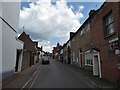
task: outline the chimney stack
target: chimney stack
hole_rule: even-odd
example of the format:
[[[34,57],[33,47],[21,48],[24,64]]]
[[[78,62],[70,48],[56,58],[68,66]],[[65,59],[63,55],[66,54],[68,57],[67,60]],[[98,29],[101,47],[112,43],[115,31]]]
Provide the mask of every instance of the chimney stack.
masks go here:
[[[89,16],[91,16],[97,11],[95,10],[91,10],[90,9]]]
[[[76,32],[70,32],[70,40],[72,38],[75,33]]]

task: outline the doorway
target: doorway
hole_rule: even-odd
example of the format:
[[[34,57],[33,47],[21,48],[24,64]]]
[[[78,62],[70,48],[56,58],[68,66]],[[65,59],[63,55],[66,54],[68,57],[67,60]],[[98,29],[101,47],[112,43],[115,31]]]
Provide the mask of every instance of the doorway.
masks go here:
[[[17,49],[16,61],[15,72],[18,72],[19,61],[20,55],[20,53]]]
[[[80,53],[80,67],[82,67],[82,53]]]
[[[100,61],[99,52],[98,52],[94,54],[93,55],[93,74],[94,76],[98,76],[98,77],[102,78],[101,73],[101,66]]]
[[[82,60],[83,56],[82,49],[80,47],[79,54],[79,64],[81,68],[82,66]]]

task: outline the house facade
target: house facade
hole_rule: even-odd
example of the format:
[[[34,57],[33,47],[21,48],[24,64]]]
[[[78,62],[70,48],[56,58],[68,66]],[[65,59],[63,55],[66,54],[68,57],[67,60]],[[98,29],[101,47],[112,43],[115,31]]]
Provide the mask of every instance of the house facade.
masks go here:
[[[22,66],[22,70],[23,70],[32,65],[34,65],[35,61],[36,63],[37,56],[36,58],[37,54],[37,48],[35,48],[35,45],[32,40],[31,40],[29,35],[28,35],[24,32],[17,38],[20,40],[24,42],[24,46],[23,50],[24,48],[23,53],[23,57]]]
[[[103,4],[96,14],[91,23],[92,39],[92,44],[93,62],[93,73],[94,75],[98,75],[100,78],[104,78],[114,82],[120,82],[120,71],[119,67],[120,61],[120,49],[119,42],[120,22],[120,2],[107,2]]]
[[[53,47],[52,53],[53,55],[53,59],[58,59],[58,55],[60,50],[62,47],[58,42],[56,47]]]
[[[84,22],[78,30],[73,34],[72,35],[69,40],[64,44],[63,49],[63,57],[64,55],[63,61],[67,62],[67,58],[68,56],[67,51],[68,41],[71,41],[70,42],[70,46],[71,60],[73,65],[86,69],[93,73],[93,76],[97,76],[100,78],[106,79],[115,83],[120,83],[120,28],[119,30],[120,26],[120,2],[104,2],[104,4],[97,10],[92,10],[90,11],[88,19]]]
[[[41,62],[43,54],[42,45],[40,49],[40,47],[37,47],[38,59],[37,63],[38,62],[40,61]]]
[[[75,34],[71,36],[70,41],[71,46],[71,50],[72,64],[73,64],[81,68],[84,68],[90,71],[94,70],[92,68],[93,64],[92,61],[93,63],[92,59],[91,46],[92,42],[91,44],[91,25],[90,23],[92,19],[93,18],[95,13],[96,13],[95,10],[91,10],[89,14],[89,17],[82,25],[77,31],[78,32],[74,33]]]
[[[17,38],[16,39],[16,59],[15,68],[15,72],[20,72],[22,69],[22,64],[23,52],[23,48],[24,42],[23,42]]]
[[[0,33],[0,72],[1,70],[0,75],[0,87],[3,87],[2,86],[2,33]],[[2,16],[2,2],[0,2],[0,16]],[[2,32],[2,28],[1,30],[2,26],[2,19],[0,19],[0,32]],[[0,89],[1,89],[2,88],[0,88]]]
[[[66,42],[63,46],[63,62],[65,62],[66,64],[67,60],[67,44]]]
[[[23,43],[16,40],[17,36],[18,28],[19,16],[20,6],[20,2],[0,2],[0,6],[1,4],[0,9],[1,9],[0,12],[0,21],[1,25],[0,23],[1,26],[0,27],[2,31],[0,31],[2,35],[0,36],[2,36],[2,40],[0,40],[2,45],[2,47],[0,47],[1,48],[0,50],[2,50],[2,60],[1,58],[2,62],[2,68],[0,72],[1,75],[2,73],[2,79],[4,79],[12,75],[16,72],[15,69],[17,60],[17,49],[18,49],[17,45],[22,47],[19,47],[19,49],[23,49],[22,48]],[[20,70],[20,63],[18,63],[18,67]],[[19,59],[21,63],[21,61],[20,56],[18,59]],[[19,71],[18,69],[17,71]]]

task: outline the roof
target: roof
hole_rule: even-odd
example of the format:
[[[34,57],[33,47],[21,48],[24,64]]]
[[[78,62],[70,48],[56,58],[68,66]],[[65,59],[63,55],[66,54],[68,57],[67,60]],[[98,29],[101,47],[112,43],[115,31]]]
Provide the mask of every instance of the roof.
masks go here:
[[[28,51],[32,51],[36,52],[37,50],[35,47],[35,45],[29,36],[30,35],[28,35],[24,32],[17,38],[20,40],[24,42],[24,48],[28,50]]]
[[[105,1],[98,10],[97,10],[85,20],[85,21],[75,33],[66,43],[67,44],[79,31],[83,28],[85,24],[89,21],[102,9],[106,3]]]

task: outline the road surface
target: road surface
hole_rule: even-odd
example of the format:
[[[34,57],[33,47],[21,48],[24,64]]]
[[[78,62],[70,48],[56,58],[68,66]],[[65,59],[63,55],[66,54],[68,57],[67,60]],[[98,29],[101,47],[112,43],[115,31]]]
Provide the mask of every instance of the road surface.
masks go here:
[[[40,65],[40,66],[36,72],[35,73],[33,77],[33,79],[32,79],[27,83],[25,87],[28,88],[95,88],[95,87],[87,78],[77,71],[68,65],[62,62],[61,62],[54,60],[50,60],[50,64],[46,65]]]

